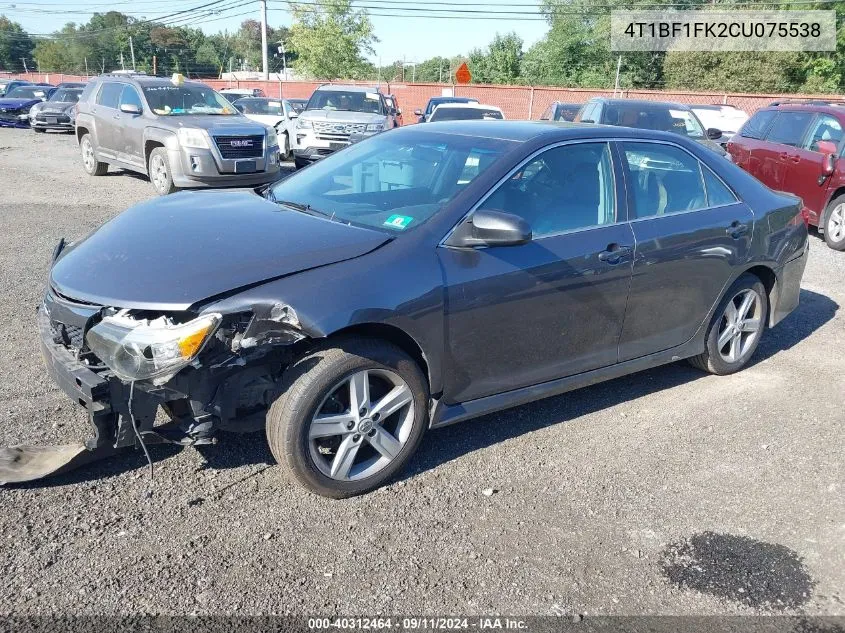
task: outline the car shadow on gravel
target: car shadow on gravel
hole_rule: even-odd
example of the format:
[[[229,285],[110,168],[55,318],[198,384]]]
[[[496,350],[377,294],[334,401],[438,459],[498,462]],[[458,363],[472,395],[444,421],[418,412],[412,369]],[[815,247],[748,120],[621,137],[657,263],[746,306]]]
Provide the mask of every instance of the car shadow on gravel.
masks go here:
[[[682,361],[633,374],[488,415],[456,425],[443,428],[427,436],[407,469],[400,478],[408,478],[485,447],[556,424],[564,422],[693,381],[707,375]],[[766,331],[752,361],[755,364],[791,348],[812,334],[833,318],[839,305],[828,297],[802,288],[799,307],[774,329]]]
[[[567,421],[698,379],[705,375],[684,362],[680,362],[641,372],[492,414],[461,424],[441,429],[427,436],[405,472],[399,477],[405,479],[479,449],[549,426]],[[839,306],[828,297],[806,290],[801,290],[801,304],[787,319],[764,337],[754,359],[756,363],[794,346],[833,318]],[[196,447],[205,460],[204,469],[226,469],[275,463],[262,431],[248,434],[221,433],[219,445]],[[21,487],[49,487],[105,478],[146,467],[146,460],[141,450],[128,450],[120,455],[86,465],[79,469],[39,481],[17,485]],[[168,459],[183,449],[179,446],[163,444],[148,447],[153,463]]]

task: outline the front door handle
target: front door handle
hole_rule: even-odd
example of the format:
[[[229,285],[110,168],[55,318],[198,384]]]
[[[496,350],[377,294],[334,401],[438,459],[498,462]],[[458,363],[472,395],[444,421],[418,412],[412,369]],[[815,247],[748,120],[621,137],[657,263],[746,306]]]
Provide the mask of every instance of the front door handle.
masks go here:
[[[733,239],[737,239],[749,232],[749,226],[738,221],[733,221],[726,231]]]
[[[116,114],[112,116],[114,120],[118,120],[120,119],[120,115]]]
[[[609,245],[606,250],[599,253],[597,258],[601,261],[614,265],[620,262],[623,258],[631,253],[631,248],[627,246],[621,246],[618,244],[614,243]]]

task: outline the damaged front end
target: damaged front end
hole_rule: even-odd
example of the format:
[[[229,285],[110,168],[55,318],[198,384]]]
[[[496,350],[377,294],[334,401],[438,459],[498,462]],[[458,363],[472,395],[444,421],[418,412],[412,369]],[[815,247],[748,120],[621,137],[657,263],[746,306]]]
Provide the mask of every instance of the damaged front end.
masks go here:
[[[282,373],[308,342],[293,308],[283,303],[259,304],[234,314],[181,312],[167,313],[102,306],[77,298],[66,297],[50,287],[38,312],[37,319],[41,349],[48,372],[60,388],[87,411],[94,434],[83,443],[48,447],[17,446],[0,450],[0,484],[30,481],[61,472],[140,444],[167,442],[189,445],[214,443],[217,430],[247,432],[263,429],[265,413],[278,396]],[[165,412],[167,420],[157,424],[159,408]]]

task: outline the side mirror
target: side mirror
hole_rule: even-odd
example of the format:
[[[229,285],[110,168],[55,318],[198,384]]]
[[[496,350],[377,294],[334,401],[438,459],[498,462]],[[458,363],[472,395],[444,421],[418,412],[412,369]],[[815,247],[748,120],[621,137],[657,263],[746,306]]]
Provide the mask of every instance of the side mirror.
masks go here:
[[[423,116],[423,113],[421,109],[415,109],[414,112],[415,115],[419,117]]]
[[[295,111],[291,110],[288,115],[289,120],[290,119],[294,119],[298,117],[298,113]]]
[[[816,151],[828,155],[835,155],[837,152],[837,146],[834,142],[827,140],[820,140],[816,142]]]
[[[532,231],[530,225],[522,218],[516,215],[500,211],[480,209],[476,211],[457,228],[446,242],[447,246],[464,247],[489,246],[511,246],[524,244],[532,240]]]
[[[835,153],[827,153],[824,158],[823,168],[823,172],[825,175],[829,175],[833,174],[836,168],[836,157]]]
[[[707,139],[716,141],[721,138],[722,134],[722,130],[715,128],[708,128],[706,131]]]
[[[141,115],[141,108],[137,104],[121,103],[119,108],[121,112],[133,115]]]
[[[398,116],[402,114],[402,110],[397,108],[395,114]]]

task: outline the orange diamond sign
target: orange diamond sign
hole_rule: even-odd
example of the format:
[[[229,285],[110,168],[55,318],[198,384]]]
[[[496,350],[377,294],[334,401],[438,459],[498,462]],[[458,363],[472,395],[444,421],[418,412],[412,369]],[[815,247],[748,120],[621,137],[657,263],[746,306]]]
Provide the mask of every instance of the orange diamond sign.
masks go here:
[[[465,61],[458,68],[455,73],[455,78],[457,83],[462,84],[467,84],[471,82],[472,76],[470,71]]]

